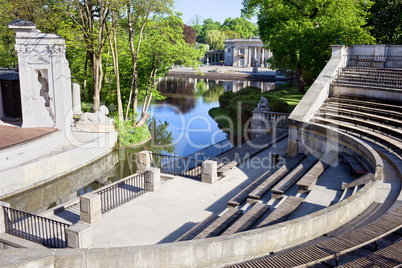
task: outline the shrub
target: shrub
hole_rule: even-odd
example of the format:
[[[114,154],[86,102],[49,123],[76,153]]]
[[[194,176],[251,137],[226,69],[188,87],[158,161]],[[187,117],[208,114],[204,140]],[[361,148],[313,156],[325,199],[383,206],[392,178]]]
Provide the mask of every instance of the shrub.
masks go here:
[[[226,107],[228,106],[230,101],[235,95],[236,94],[231,91],[228,91],[223,94],[224,95],[219,96],[219,103],[220,107]]]
[[[237,91],[236,95],[256,95],[261,94],[261,88],[254,87],[250,86],[249,86],[247,87],[246,87],[242,89],[238,92]]]
[[[150,137],[150,133],[147,124],[145,124],[141,127],[134,127],[132,121],[119,121],[116,119],[117,124],[118,128],[118,142],[120,147],[126,147],[131,146],[137,144],[146,140]]]

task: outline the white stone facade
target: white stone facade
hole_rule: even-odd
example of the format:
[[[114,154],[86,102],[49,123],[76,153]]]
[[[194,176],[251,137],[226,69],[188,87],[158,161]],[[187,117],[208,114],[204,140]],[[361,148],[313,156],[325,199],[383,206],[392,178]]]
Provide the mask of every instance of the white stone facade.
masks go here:
[[[17,19],[7,25],[16,32],[16,41],[15,48],[17,52],[19,69],[23,127],[54,127],[63,130],[70,127],[72,120],[72,103],[71,74],[68,62],[66,58],[66,49],[65,40],[61,37],[55,34],[50,34],[42,33],[36,29],[36,25],[28,21]]]
[[[258,67],[266,67],[266,61],[273,55],[270,51],[265,49],[263,43],[259,37],[247,38],[243,38],[239,39],[235,37],[235,39],[226,39],[224,43],[225,45],[225,65],[233,66],[238,67],[252,67],[255,58]]]

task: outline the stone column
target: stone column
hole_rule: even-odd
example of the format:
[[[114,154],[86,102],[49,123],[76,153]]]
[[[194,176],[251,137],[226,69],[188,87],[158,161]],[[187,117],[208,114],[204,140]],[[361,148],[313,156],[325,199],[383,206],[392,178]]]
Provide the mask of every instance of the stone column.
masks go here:
[[[160,174],[160,169],[151,167],[146,170],[146,172],[145,177],[146,175],[145,182],[145,190],[150,192],[154,192],[159,190],[161,185]]]
[[[82,114],[81,105],[80,88],[80,87],[78,84],[74,83],[72,84],[73,98],[73,115],[80,115]]]
[[[202,167],[202,177],[201,181],[206,183],[210,183],[211,184],[217,181],[217,161],[207,160],[203,162]]]
[[[5,233],[6,229],[5,228],[5,222],[6,214],[5,216],[4,211],[3,207],[8,207],[9,209],[10,205],[11,204],[4,202],[0,201],[0,234]]]
[[[265,50],[266,49],[262,48],[262,52],[261,57],[262,60],[261,67],[265,67]]]
[[[91,226],[87,224],[78,222],[80,223],[78,223],[66,229],[67,247],[70,248],[88,248],[92,246],[92,235]]]
[[[144,171],[151,167],[151,156],[152,152],[150,151],[142,151],[138,153],[138,162],[139,160],[138,166],[138,170],[140,171]]]
[[[87,194],[80,196],[80,220],[83,222],[91,224],[95,223],[101,220],[102,219],[101,202],[101,198],[99,194],[93,193],[87,193]]]

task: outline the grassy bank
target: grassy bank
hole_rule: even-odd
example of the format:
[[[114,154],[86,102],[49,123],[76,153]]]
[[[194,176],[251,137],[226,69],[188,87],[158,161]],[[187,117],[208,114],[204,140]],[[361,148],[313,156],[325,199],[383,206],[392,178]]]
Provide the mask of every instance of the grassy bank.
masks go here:
[[[291,113],[304,95],[299,93],[298,92],[297,85],[291,86],[284,84],[269,92],[261,93],[261,89],[252,87],[247,87],[236,93],[230,92],[226,92],[222,95],[219,98],[220,107],[212,108],[209,112],[210,116],[214,118],[219,124],[225,128],[230,129],[235,133],[238,133],[243,131],[246,124],[249,124],[253,109],[257,107],[259,101],[261,96],[266,98],[269,102],[269,107],[272,112]]]
[[[150,137],[150,132],[147,124],[145,124],[141,127],[133,127],[133,122],[131,121],[125,122],[116,120],[118,128],[118,143],[120,148],[134,146],[143,142],[149,139]]]

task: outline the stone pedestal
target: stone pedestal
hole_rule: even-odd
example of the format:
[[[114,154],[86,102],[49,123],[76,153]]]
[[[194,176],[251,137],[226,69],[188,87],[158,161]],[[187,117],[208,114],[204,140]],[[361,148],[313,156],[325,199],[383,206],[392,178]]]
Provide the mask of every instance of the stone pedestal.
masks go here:
[[[91,226],[87,224],[81,223],[80,222],[66,229],[67,245],[68,248],[88,248],[92,246],[92,235]]]
[[[259,67],[255,66],[253,68],[253,73],[258,73],[258,68]]]
[[[150,151],[142,151],[138,153],[138,170],[140,171],[144,171],[151,167],[151,156],[152,152]]]
[[[147,171],[146,175],[145,184],[145,190],[150,192],[154,192],[159,190],[160,188],[160,169],[151,167],[146,170]]]
[[[5,217],[3,207],[10,207],[10,204],[5,202],[0,201],[0,234],[5,233]]]
[[[217,161],[207,160],[203,162],[202,167],[202,176],[201,181],[206,183],[210,183],[211,184],[217,181]]]
[[[92,193],[89,193],[82,196],[80,196],[80,220],[83,222],[91,224],[100,221],[102,217],[101,206],[101,200],[100,195]]]
[[[81,105],[80,88],[80,87],[78,84],[74,83],[72,84],[73,100],[72,98],[73,109],[73,115],[80,115],[82,114]]]

